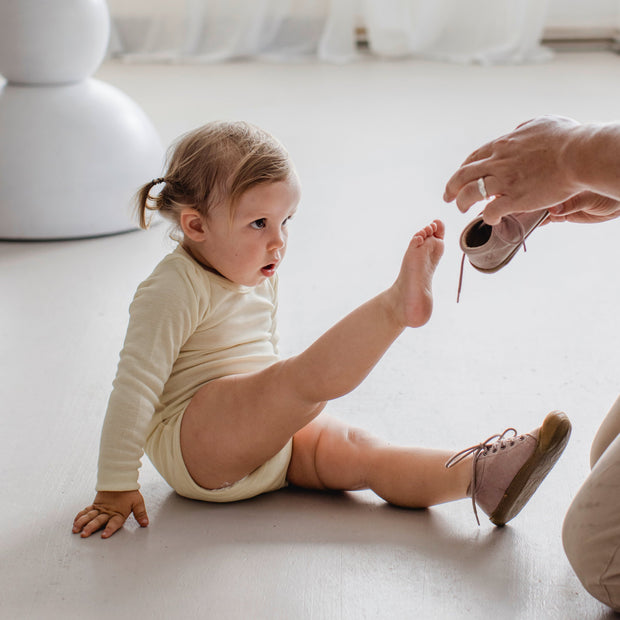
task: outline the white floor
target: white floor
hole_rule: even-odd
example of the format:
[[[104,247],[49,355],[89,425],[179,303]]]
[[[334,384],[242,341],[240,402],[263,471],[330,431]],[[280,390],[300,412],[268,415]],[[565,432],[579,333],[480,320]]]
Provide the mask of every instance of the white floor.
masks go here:
[[[560,55],[551,63],[525,67],[482,68],[415,61],[392,62],[370,61],[345,66],[248,64],[168,67],[105,64],[97,76],[123,89],[146,109],[167,143],[183,131],[215,118],[246,118],[274,132],[291,150],[304,184],[303,206],[293,225],[289,255],[281,271],[281,329],[284,354],[297,352],[347,311],[393,280],[410,233],[438,215],[447,225],[447,249],[435,280],[436,310],[427,327],[404,334],[360,389],[332,405],[332,411],[395,442],[461,449],[513,425],[523,432],[537,426],[549,409],[565,409],[574,423],[573,437],[563,457],[521,515],[500,531],[485,520],[479,528],[466,501],[417,512],[388,507],[367,492],[333,495],[288,490],[235,505],[208,505],[178,498],[145,462],[142,479],[151,525],[143,531],[131,523],[109,541],[71,536],[71,519],[93,496],[99,430],[127,319],[127,307],[136,286],[171,245],[163,228],[99,239],[57,243],[0,243],[2,446],[0,453],[3,495],[0,517],[0,617],[15,619],[117,618],[328,619],[473,618],[598,620],[614,616],[582,589],[563,555],[560,537],[563,514],[587,473],[589,445],[599,422],[617,395],[620,352],[618,265],[620,221],[594,227],[559,225],[538,230],[511,265],[492,277],[467,269],[461,303],[455,304],[459,260],[457,237],[469,218],[442,202],[443,185],[460,161],[476,146],[536,114],[559,113],[585,120],[612,120],[618,118],[620,55],[592,53]]]

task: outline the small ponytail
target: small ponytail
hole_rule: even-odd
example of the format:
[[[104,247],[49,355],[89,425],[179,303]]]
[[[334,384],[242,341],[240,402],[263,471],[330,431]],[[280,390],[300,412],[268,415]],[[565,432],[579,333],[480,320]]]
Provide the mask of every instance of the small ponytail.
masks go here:
[[[135,198],[136,211],[139,219],[139,224],[142,229],[149,229],[152,217],[147,218],[146,211],[159,211],[162,207],[162,201],[160,196],[154,197],[150,196],[151,189],[156,185],[167,182],[164,177],[159,177],[161,178],[154,179],[142,186],[136,193]]]

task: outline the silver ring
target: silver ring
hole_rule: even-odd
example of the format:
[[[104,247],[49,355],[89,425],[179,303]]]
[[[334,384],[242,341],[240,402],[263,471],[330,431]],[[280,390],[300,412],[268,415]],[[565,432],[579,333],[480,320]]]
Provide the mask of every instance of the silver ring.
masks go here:
[[[487,200],[488,199],[488,195],[485,184],[484,177],[481,177],[477,179],[477,183],[479,192],[481,195],[483,200]]]

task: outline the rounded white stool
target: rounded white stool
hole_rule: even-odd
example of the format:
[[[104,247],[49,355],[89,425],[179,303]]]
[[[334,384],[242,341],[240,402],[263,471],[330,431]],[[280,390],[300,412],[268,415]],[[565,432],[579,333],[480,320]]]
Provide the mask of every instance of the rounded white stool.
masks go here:
[[[90,76],[103,60],[109,35],[109,14],[104,0],[55,0],[49,3],[38,0],[4,0],[0,5],[0,23],[4,24],[0,44],[0,72],[7,80],[0,92],[0,239],[58,239],[107,235],[136,228],[130,213],[131,198],[138,187],[160,173],[163,162],[163,148],[156,130],[139,106],[119,90]]]

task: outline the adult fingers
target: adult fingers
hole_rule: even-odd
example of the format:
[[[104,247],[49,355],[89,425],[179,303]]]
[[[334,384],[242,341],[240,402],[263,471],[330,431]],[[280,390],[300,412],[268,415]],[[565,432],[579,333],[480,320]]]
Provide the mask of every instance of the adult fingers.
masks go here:
[[[481,192],[477,181],[472,181],[463,186],[456,196],[456,204],[459,210],[464,213],[470,209],[475,203],[485,199]]]
[[[567,215],[585,210],[590,210],[600,212],[604,211],[608,208],[612,208],[619,203],[614,200],[609,198],[589,191],[585,191],[575,195],[550,209],[553,215]]]
[[[487,204],[483,212],[483,218],[485,222],[490,225],[497,225],[505,215],[520,210],[515,207],[515,201],[506,196],[501,195],[496,197]]]
[[[456,198],[458,199],[457,204],[462,211],[466,211],[472,203],[468,203],[468,199],[475,198],[474,202],[482,199],[478,190],[477,184],[477,180],[482,177],[486,178],[483,170],[486,160],[483,160],[463,166],[458,170],[454,174],[447,183],[444,192],[444,201],[450,202]],[[490,191],[486,192],[490,195]],[[467,208],[463,208],[466,204]]]
[[[486,159],[492,155],[493,151],[493,146],[496,140],[491,140],[493,141],[488,142],[472,152],[463,162],[460,167],[485,159]]]
[[[599,216],[588,213],[584,211],[579,211],[565,215],[556,215],[550,214],[550,217],[546,221],[550,220],[553,222],[567,222],[585,224],[601,223],[614,219],[610,216]]]
[[[550,209],[551,218],[555,221],[567,221],[579,223],[594,223],[605,222],[617,218],[620,214],[620,202],[615,199],[611,198],[591,192],[583,192]]]
[[[475,150],[466,158],[458,169],[447,182],[444,194],[444,201],[449,202],[455,199],[465,185],[478,178],[486,176],[483,167],[487,167],[488,160],[492,158],[496,150],[498,142],[504,140],[505,136],[500,137],[490,141]]]
[[[487,176],[483,177],[478,177],[463,186],[457,195],[456,200],[457,206],[461,212],[465,212],[477,202],[486,201],[491,199],[499,194],[498,189],[499,185],[496,178],[492,176]]]

